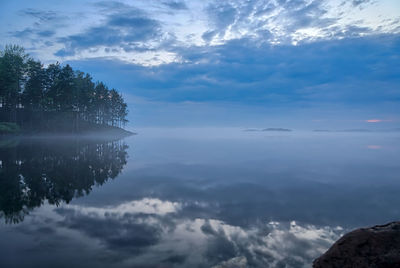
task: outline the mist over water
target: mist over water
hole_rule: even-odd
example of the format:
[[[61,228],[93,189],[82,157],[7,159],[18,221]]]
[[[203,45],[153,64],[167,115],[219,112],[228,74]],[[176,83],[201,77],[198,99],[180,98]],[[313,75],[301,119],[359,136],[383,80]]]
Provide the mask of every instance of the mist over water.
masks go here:
[[[138,134],[119,141],[63,139],[2,142],[0,150],[1,169],[0,236],[0,263],[6,267],[17,264],[22,267],[112,267],[207,267],[306,267],[344,233],[354,228],[388,222],[399,218],[400,135],[396,132],[391,133],[282,131],[245,131],[241,128],[145,128],[137,130]],[[13,173],[14,177],[3,175]]]

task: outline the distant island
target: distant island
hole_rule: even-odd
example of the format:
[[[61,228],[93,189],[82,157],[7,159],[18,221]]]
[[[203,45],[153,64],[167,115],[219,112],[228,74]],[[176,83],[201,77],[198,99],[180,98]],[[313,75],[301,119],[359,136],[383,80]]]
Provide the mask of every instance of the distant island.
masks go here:
[[[281,128],[267,128],[262,130],[263,131],[273,131],[284,132],[288,132],[292,131],[291,129]]]
[[[315,129],[317,130],[313,130],[313,132],[332,132],[330,130],[322,129]]]
[[[249,132],[254,132],[261,131],[259,129],[255,129],[249,128],[250,129],[245,129],[242,131]]]
[[[110,89],[102,82],[93,82],[92,77],[88,74],[77,70],[73,70],[69,65],[61,66],[58,62],[44,67],[41,62],[31,58],[22,47],[14,45],[7,45],[4,50],[0,52],[0,135],[5,135],[41,133],[48,133],[77,134],[93,132],[107,132],[113,135],[127,135],[131,133],[122,129],[128,121],[126,118],[128,114],[127,106],[121,94],[115,89]]]
[[[292,131],[291,129],[281,128],[270,128],[260,129],[248,128],[250,129],[246,129],[243,131],[250,132],[264,131],[269,131],[284,132],[288,132]]]

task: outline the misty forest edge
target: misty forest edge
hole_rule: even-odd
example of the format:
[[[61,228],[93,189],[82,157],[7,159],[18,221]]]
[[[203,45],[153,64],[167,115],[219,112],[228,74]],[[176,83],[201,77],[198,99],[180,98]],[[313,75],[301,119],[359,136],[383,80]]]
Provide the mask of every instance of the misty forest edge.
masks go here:
[[[130,133],[122,129],[128,121],[126,118],[128,113],[127,106],[121,94],[115,89],[110,89],[102,82],[94,82],[89,74],[73,69],[68,65],[63,66],[58,63],[50,64],[46,67],[39,61],[32,58],[25,52],[24,48],[16,45],[6,45],[4,50],[0,50],[0,135],[5,135],[43,133],[53,133],[74,134],[92,132],[109,132],[120,135]]]

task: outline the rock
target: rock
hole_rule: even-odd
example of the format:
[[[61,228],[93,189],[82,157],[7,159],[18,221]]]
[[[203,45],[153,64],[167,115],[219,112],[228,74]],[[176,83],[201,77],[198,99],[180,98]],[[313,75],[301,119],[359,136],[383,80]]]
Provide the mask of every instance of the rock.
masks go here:
[[[344,268],[348,267],[361,268],[365,267],[388,268],[400,267],[400,222],[393,222],[385,225],[380,225],[369,228],[361,228],[346,234],[335,243],[332,246],[327,252],[313,262],[313,268]]]

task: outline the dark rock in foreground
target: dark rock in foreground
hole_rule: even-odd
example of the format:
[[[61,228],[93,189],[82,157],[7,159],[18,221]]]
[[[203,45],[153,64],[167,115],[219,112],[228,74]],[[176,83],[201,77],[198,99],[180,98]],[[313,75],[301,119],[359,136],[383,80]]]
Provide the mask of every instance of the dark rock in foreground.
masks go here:
[[[315,268],[329,268],[364,267],[389,268],[400,267],[400,222],[393,222],[385,225],[380,225],[369,228],[361,228],[348,233],[341,238],[323,255],[314,261],[313,266]]]

